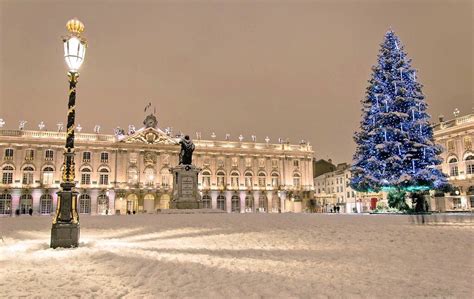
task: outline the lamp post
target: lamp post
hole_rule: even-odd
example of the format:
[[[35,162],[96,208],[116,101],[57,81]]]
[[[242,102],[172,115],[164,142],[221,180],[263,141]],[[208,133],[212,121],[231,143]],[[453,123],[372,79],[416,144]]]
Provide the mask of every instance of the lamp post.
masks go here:
[[[66,27],[68,31],[68,35],[63,37],[64,49],[64,57],[68,66],[69,96],[68,102],[66,142],[62,175],[61,191],[58,192],[58,198],[56,212],[53,221],[51,233],[51,242],[50,246],[53,248],[62,247],[77,247],[79,243],[80,228],[79,223],[79,217],[77,211],[77,193],[73,189],[75,186],[74,139],[76,86],[79,75],[78,71],[84,60],[85,52],[87,45],[86,40],[80,35],[84,30],[84,25],[78,19],[73,19],[67,22]]]

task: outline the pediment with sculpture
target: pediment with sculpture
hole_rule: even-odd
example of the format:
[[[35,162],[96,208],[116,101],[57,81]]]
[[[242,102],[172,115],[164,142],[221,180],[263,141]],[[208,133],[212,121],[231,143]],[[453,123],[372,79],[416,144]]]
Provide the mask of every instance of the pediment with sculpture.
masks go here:
[[[178,145],[178,142],[173,138],[169,136],[164,132],[162,130],[151,127],[147,127],[149,128],[144,128],[140,129],[131,135],[126,136],[118,142],[129,143],[157,144],[168,145]]]

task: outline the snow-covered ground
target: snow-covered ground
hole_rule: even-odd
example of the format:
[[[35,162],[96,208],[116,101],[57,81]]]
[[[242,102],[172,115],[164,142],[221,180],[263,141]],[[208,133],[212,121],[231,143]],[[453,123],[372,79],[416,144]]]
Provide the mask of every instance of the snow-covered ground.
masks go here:
[[[473,246],[474,236],[472,220],[456,223],[457,219],[448,217],[442,222],[415,225],[408,216],[289,214],[181,214],[98,216],[81,216],[81,247],[74,249],[49,249],[51,221],[49,217],[28,216],[0,219],[0,279],[0,298],[22,296],[57,298],[74,296],[93,297],[198,297],[202,298],[243,297],[257,298],[322,297],[364,298],[371,297],[447,297],[472,298],[474,290],[473,277]]]

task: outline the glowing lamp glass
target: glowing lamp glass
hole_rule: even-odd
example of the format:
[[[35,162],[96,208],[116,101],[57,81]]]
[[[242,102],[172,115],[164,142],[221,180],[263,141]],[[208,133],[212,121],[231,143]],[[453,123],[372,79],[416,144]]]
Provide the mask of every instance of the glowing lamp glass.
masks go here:
[[[84,60],[86,48],[85,42],[81,40],[75,36],[73,36],[64,41],[64,56],[70,72],[77,72],[81,66]]]

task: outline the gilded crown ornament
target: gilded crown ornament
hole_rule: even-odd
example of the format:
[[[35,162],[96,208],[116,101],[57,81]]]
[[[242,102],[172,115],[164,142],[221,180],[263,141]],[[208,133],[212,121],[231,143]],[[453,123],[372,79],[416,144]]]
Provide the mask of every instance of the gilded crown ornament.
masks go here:
[[[76,18],[73,18],[67,22],[66,27],[69,32],[73,34],[80,35],[84,30],[84,24]]]

